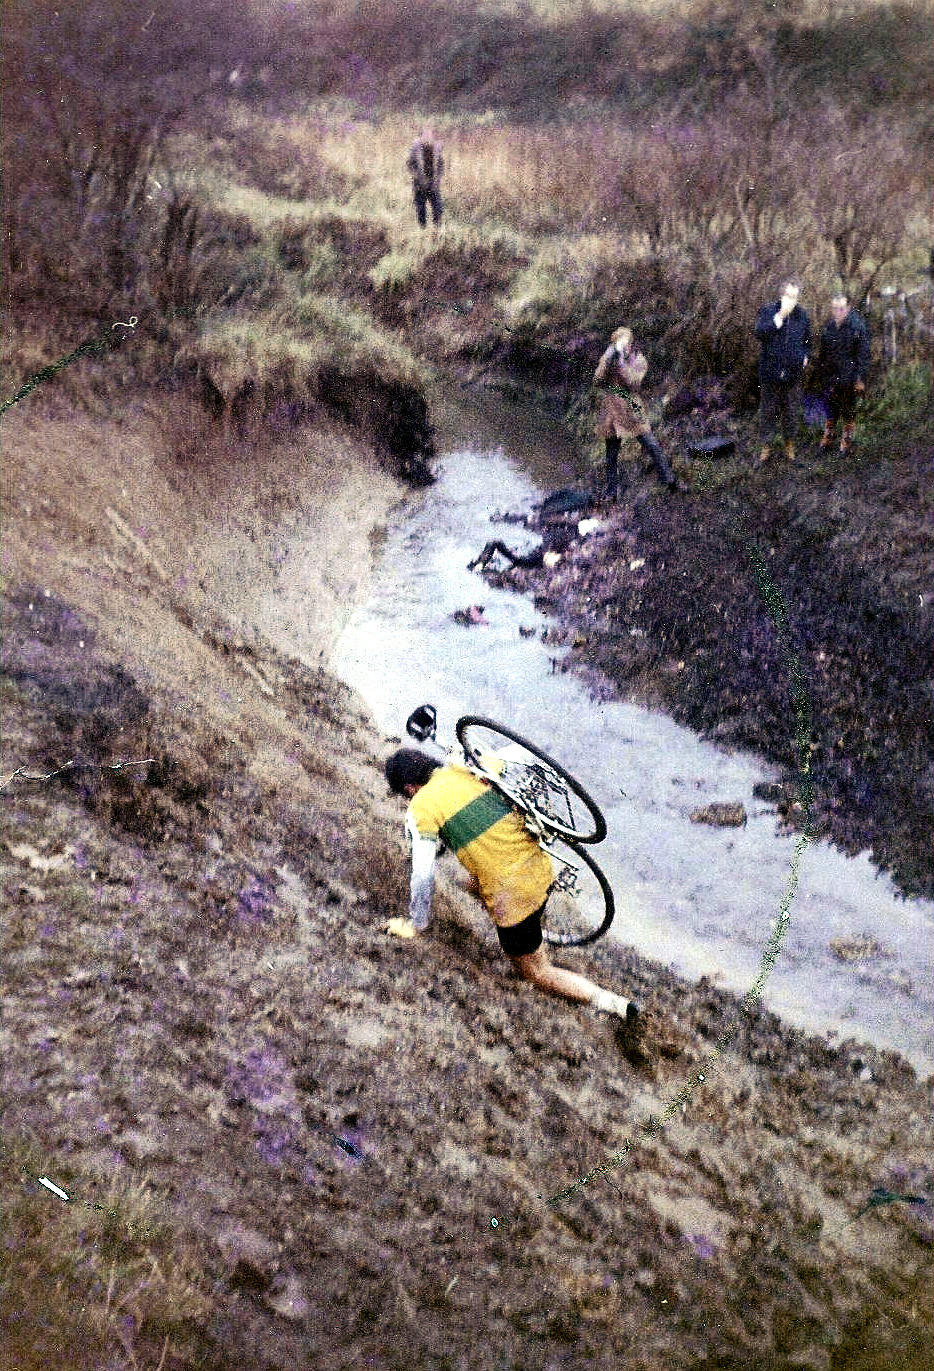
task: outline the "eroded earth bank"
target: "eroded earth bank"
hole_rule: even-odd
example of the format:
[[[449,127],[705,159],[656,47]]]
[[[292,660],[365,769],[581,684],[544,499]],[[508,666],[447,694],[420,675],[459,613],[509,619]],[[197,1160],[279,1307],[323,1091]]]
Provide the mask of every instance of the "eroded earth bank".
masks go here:
[[[367,581],[370,535],[402,493],[345,431],[319,428],[265,453],[262,482],[254,453],[227,435],[224,462],[197,413],[180,411],[168,427],[143,408],[122,423],[87,418],[66,426],[23,412],[5,424],[2,759],[3,795],[3,1362],[11,1368],[89,1367],[504,1368],[918,1368],[931,1364],[930,1090],[901,1059],[849,1041],[833,1049],[704,982],[691,986],[617,945],[566,955],[565,962],[643,997],[650,1018],[645,1060],[628,1057],[605,1019],[542,997],[510,976],[486,921],[453,884],[441,883],[434,935],[414,948],[388,941],[381,926],[405,905],[407,872],[398,805],[387,800],[379,765],[387,749],[354,697],[328,673],[281,650],[297,614],[316,615],[322,654]],[[661,1133],[643,1127],[698,1069],[717,1035],[740,1023],[724,1061]],[[323,592],[316,604],[291,602],[284,570],[313,529]],[[555,1207],[543,1202],[629,1138],[636,1140],[624,1166]],[[181,460],[178,434],[194,430],[201,461]],[[72,760],[125,770],[73,768],[35,780]],[[66,1191],[67,1203],[37,1182],[42,1175]],[[270,537],[292,521],[295,543]]]

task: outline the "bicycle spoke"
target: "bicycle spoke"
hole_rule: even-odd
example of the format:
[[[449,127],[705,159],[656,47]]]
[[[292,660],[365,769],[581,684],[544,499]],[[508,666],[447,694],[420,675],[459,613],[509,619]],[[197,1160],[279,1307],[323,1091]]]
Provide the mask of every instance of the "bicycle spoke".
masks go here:
[[[612,892],[604,874],[585,850],[556,837],[545,846],[552,858],[556,876],[543,914],[543,932],[547,942],[554,945],[579,945],[592,941],[604,933],[612,920],[614,909]]]

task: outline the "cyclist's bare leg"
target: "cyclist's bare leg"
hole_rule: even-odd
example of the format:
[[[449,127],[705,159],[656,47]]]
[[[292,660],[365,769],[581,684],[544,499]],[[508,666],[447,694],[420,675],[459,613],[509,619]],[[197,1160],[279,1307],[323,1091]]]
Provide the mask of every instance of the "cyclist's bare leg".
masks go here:
[[[546,948],[543,944],[533,953],[510,958],[519,975],[546,992],[580,1003],[592,1003],[599,1009],[625,1016],[627,1007],[627,1000],[604,990],[585,977],[554,965],[550,961]]]

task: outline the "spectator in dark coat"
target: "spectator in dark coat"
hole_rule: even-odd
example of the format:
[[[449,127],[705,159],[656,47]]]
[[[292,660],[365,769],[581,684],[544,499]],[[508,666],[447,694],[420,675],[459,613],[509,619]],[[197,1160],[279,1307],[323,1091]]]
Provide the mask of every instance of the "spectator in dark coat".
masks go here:
[[[793,461],[795,456],[793,439],[801,404],[801,381],[812,347],[809,317],[798,303],[799,287],[790,281],[785,284],[780,299],[763,307],[756,317],[755,332],[761,343],[759,374],[761,398],[760,431],[763,443],[759,461],[767,461],[771,454],[770,441],[778,425],[783,436],[786,457]]]
[[[842,421],[843,425],[840,453],[845,455],[851,450],[855,428],[855,410],[857,397],[863,393],[870,360],[869,332],[865,322],[858,312],[851,308],[846,295],[838,295],[831,300],[831,318],[823,327],[817,364],[829,412],[820,446],[823,451],[833,446],[837,422]]]
[[[440,191],[441,176],[444,168],[444,160],[441,146],[430,128],[426,127],[412,145],[409,152],[406,165],[412,178],[414,201],[418,223],[422,227],[426,226],[426,205],[430,202],[434,224],[440,223],[443,208]]]

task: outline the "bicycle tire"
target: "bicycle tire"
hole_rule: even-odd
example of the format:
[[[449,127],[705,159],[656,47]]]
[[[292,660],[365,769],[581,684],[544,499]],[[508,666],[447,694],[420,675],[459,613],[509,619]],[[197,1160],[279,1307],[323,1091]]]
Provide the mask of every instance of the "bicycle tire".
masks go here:
[[[606,821],[597,804],[580,783],[563,767],[546,753],[521,735],[485,717],[468,715],[458,718],[455,729],[457,739],[469,761],[480,770],[493,786],[520,809],[533,812],[546,828],[564,838],[575,842],[588,844],[603,841],[607,832]],[[484,768],[481,755],[482,750],[494,752],[496,747],[488,743],[485,749],[481,749],[478,742],[470,739],[470,729],[484,729],[529,752],[539,765],[539,780],[548,781],[540,769],[543,765],[560,779],[583,806],[589,816],[591,828],[583,831],[576,824],[569,804],[568,823],[544,808],[540,809],[515,785],[511,786],[500,776]]]
[[[557,837],[544,847],[554,859],[557,848],[567,848],[581,866],[577,867],[577,890],[569,890],[570,900],[562,897],[562,870],[567,873],[568,867],[559,859],[556,863],[556,879],[543,910],[542,931],[546,943],[553,946],[582,946],[592,943],[605,934],[614,919],[615,899],[608,879],[589,851],[578,843]],[[589,871],[594,880],[580,879],[584,869]]]

